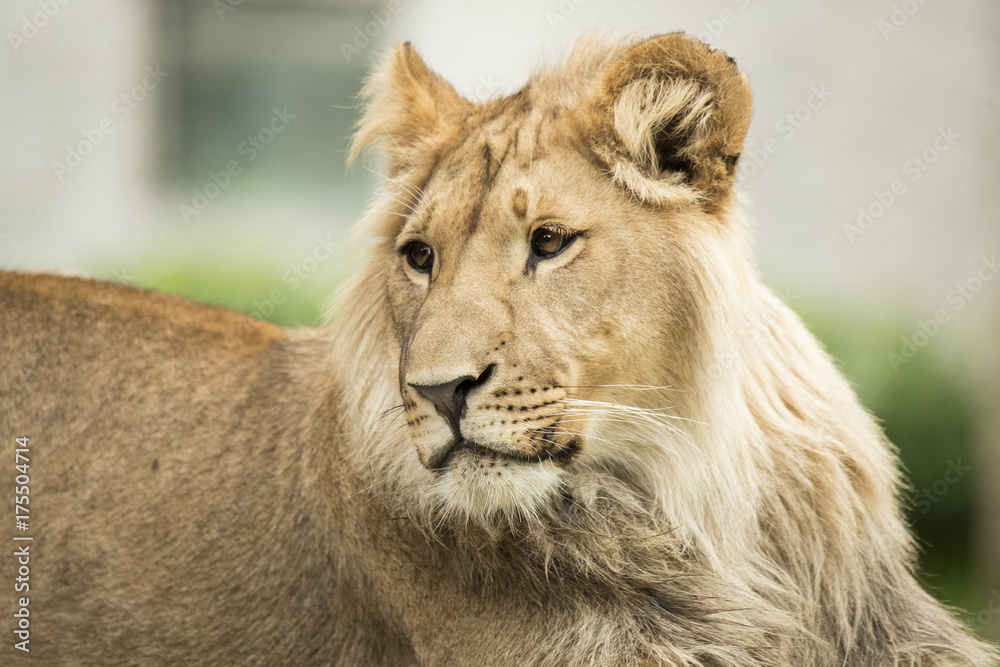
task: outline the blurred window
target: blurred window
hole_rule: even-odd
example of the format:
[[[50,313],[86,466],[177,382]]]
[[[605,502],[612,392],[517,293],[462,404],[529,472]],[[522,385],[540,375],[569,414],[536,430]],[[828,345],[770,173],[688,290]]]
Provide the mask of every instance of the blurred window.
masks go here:
[[[185,189],[202,185],[235,159],[241,172],[227,187],[227,196],[277,189],[292,194],[349,194],[362,198],[371,180],[363,169],[345,170],[345,151],[356,119],[355,96],[379,47],[373,43],[346,56],[342,44],[354,42],[357,25],[364,25],[374,5],[362,2],[331,2],[227,0],[194,3],[163,0],[158,25],[171,94],[166,96],[159,153],[163,156],[163,176]]]

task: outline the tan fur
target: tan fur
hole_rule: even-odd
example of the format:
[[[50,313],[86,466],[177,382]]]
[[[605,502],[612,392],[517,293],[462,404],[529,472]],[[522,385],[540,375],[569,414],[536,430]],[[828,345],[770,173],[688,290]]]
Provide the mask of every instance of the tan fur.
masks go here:
[[[731,58],[681,34],[630,43],[581,42],[562,66],[538,73],[519,93],[477,106],[463,100],[404,43],[391,54],[366,88],[367,111],[351,155],[376,142],[389,160],[384,195],[361,224],[375,242],[366,265],[343,289],[328,327],[290,332],[172,297],[80,279],[0,273],[0,430],[4,471],[13,469],[12,437],[32,436],[33,657],[39,664],[638,665],[734,666],[987,665],[995,658],[913,579],[914,548],[899,511],[899,474],[891,447],[814,339],[757,278],[731,184],[751,111],[748,85]],[[457,425],[468,445],[458,449],[448,419],[419,389],[473,377]],[[540,226],[580,234],[559,255],[533,257],[531,236]],[[409,267],[404,251],[415,240],[434,249],[430,274]],[[0,630],[11,637],[9,613]]]

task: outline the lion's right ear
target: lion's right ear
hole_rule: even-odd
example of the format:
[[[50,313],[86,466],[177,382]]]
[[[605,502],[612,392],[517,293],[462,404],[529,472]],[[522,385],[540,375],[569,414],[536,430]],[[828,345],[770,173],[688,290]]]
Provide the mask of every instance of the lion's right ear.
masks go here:
[[[364,148],[371,144],[376,144],[389,159],[389,177],[395,176],[401,168],[416,162],[418,157],[430,153],[434,143],[451,132],[472,109],[472,104],[462,98],[453,87],[429,69],[408,41],[398,45],[385,59],[369,79],[360,94],[365,110],[349,152],[348,162],[353,162]]]
[[[639,199],[653,205],[663,205],[673,201],[697,201],[709,208],[723,204],[729,195],[751,115],[751,95],[748,82],[733,60],[724,53],[682,33],[671,33],[641,41],[624,50],[607,68],[600,82],[596,99],[597,123],[595,134],[595,148],[617,182]]]

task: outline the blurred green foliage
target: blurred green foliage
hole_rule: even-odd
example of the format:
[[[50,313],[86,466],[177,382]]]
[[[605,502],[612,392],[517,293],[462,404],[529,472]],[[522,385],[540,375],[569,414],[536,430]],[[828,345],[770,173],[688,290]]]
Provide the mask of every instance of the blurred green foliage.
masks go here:
[[[855,388],[864,405],[877,417],[887,436],[898,449],[909,488],[903,492],[907,515],[919,540],[922,583],[940,599],[974,614],[986,602],[985,586],[976,579],[971,567],[973,544],[973,429],[977,417],[973,411],[974,401],[968,386],[946,365],[931,343],[894,371],[887,355],[900,349],[901,337],[912,334],[913,322],[884,316],[879,320],[867,320],[843,309],[826,309],[820,304],[795,302],[795,309],[814,333],[821,340]]]
[[[861,321],[844,307],[831,309],[803,298],[795,301],[795,309],[824,344],[856,388],[862,401],[880,420],[890,440],[898,447],[910,487],[904,494],[908,513],[921,545],[922,581],[937,597],[971,613],[982,606],[984,586],[975,580],[969,564],[972,558],[972,472],[964,472],[960,477],[948,471],[971,467],[973,414],[967,388],[943,365],[931,344],[895,372],[888,361],[887,353],[898,349],[901,336],[911,333],[902,320]],[[279,274],[259,269],[263,264],[246,260],[226,265],[197,259],[159,260],[142,264],[135,281],[139,286],[166,291],[199,301],[227,307],[286,326],[314,326],[322,320],[322,308],[335,288],[328,280],[311,281],[295,291],[283,290],[284,302],[269,312],[260,307],[281,284]]]
[[[298,289],[290,289],[281,279],[281,271],[262,269],[270,266],[270,262],[255,262],[248,258],[226,264],[195,257],[171,259],[159,259],[138,263],[137,267],[130,268],[129,280],[137,286],[171,293],[196,301],[228,308],[287,327],[316,326],[322,322],[325,306],[343,275],[333,282],[319,279],[304,281]],[[275,291],[281,293],[280,304],[272,299]]]

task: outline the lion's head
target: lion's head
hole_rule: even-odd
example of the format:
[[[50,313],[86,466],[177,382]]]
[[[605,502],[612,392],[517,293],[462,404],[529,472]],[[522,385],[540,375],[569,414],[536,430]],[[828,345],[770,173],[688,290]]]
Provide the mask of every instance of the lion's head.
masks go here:
[[[426,67],[408,43],[392,52],[365,92],[370,101],[354,150],[376,140],[388,155],[389,199],[372,214],[382,240],[371,267],[384,283],[384,306],[399,354],[398,388],[409,438],[440,502],[455,514],[483,518],[499,513],[529,517],[558,496],[575,475],[602,471],[644,488],[662,482],[642,478],[644,449],[626,434],[649,426],[683,439],[700,398],[694,390],[704,361],[706,280],[743,262],[742,225],[730,219],[733,178],[749,121],[751,97],[746,79],[727,55],[678,33],[626,45],[582,44],[561,68],[535,77],[518,93],[484,104],[469,103]]]

